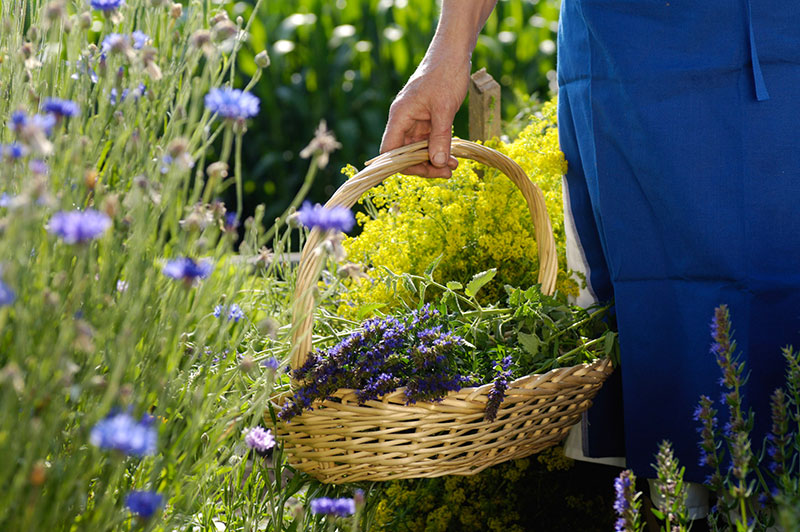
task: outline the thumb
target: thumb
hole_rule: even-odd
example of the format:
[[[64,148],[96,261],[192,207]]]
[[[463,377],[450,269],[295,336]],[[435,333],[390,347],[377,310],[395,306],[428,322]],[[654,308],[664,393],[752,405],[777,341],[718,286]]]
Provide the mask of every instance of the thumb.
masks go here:
[[[432,115],[431,126],[431,131],[429,137],[429,144],[428,148],[430,161],[436,167],[446,167],[450,157],[451,135],[453,116],[445,116],[448,114],[437,113]]]

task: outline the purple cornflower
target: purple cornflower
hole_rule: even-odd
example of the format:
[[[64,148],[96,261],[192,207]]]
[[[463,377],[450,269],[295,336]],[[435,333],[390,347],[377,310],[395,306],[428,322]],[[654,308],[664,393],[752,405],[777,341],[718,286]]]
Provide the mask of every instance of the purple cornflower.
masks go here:
[[[0,307],[10,305],[14,302],[16,296],[14,291],[10,288],[0,279]]]
[[[323,231],[333,230],[345,232],[350,231],[354,225],[355,221],[353,214],[348,208],[339,206],[330,208],[324,207],[318,204],[312,206],[310,202],[306,201],[298,212],[298,218],[301,224],[309,228],[318,228]]]
[[[195,262],[192,258],[182,257],[168,261],[161,272],[168,277],[178,280],[183,280],[190,283],[198,279],[204,279],[208,277],[214,268],[211,263],[207,261],[199,261]]]
[[[43,176],[49,174],[49,168],[47,164],[43,160],[39,159],[34,159],[29,162],[29,168],[33,174]]]
[[[102,449],[116,450],[128,455],[143,456],[154,454],[156,449],[157,431],[152,425],[152,417],[144,415],[138,423],[129,413],[112,413],[93,427],[90,433],[90,443]]]
[[[508,382],[512,375],[511,367],[512,363],[512,356],[506,356],[502,361],[495,366],[496,375],[493,384],[493,386],[488,395],[487,402],[485,409],[485,420],[491,422],[495,420],[500,405],[505,397],[505,392],[508,387]]]
[[[311,500],[311,509],[312,513],[339,517],[346,517],[355,513],[355,501],[351,498],[341,498],[335,499],[323,497]]]
[[[0,208],[7,208],[12,206],[15,198],[15,196],[10,195],[4,192],[0,195]]]
[[[80,108],[74,101],[65,99],[53,98],[49,98],[44,101],[42,108],[43,111],[54,115],[61,118],[66,117],[72,117],[78,115],[80,112]]]
[[[106,12],[115,10],[125,4],[124,0],[90,0],[90,4],[93,9]]]
[[[245,316],[241,308],[236,303],[232,303],[226,307],[226,306],[219,304],[215,306],[213,313],[214,317],[218,318],[224,314],[226,314],[227,320],[237,322]]]
[[[156,513],[163,503],[163,496],[153,491],[133,490],[125,497],[125,506],[134,514],[144,519],[149,519]]]
[[[263,456],[267,455],[276,444],[274,437],[271,431],[260,426],[256,426],[248,430],[244,439],[246,444],[249,448],[254,450],[259,454]]]
[[[256,116],[259,112],[259,99],[250,93],[242,91],[238,89],[224,88],[213,88],[205,95],[205,106],[210,112],[215,113],[227,119],[246,119]]]
[[[56,235],[69,244],[84,243],[97,238],[103,234],[111,225],[111,219],[104,213],[91,209],[87,209],[83,211],[62,211],[55,214],[51,219],[48,226],[48,231],[52,234]]]
[[[150,38],[147,34],[139,30],[135,30],[131,35],[132,39],[133,39],[133,43],[132,47],[135,49],[142,49],[147,43]]]
[[[618,516],[615,526],[615,532],[638,532],[640,529],[639,493],[635,492],[635,476],[631,470],[623,470],[614,482],[615,494],[615,501],[613,507]]]

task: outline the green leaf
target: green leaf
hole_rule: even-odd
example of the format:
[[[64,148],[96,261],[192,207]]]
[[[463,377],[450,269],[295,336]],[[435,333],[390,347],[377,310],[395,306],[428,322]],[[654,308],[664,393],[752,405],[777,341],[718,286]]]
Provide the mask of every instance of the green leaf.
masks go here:
[[[444,254],[440,254],[437,258],[432,261],[425,270],[425,277],[432,281],[433,279],[432,274],[443,258]]]
[[[372,314],[377,310],[386,306],[386,303],[369,303],[371,304],[366,304],[359,307],[356,313],[356,317],[357,321],[361,321],[367,317]]]
[[[450,290],[459,290],[463,288],[462,284],[456,281],[451,281],[447,282],[446,287]]]
[[[615,343],[617,334],[610,331],[605,334],[605,338],[603,348],[604,354],[607,356],[611,354],[614,348]]]
[[[404,273],[402,276],[403,285],[405,289],[412,293],[417,294],[417,288],[412,279],[409,275]]]
[[[540,349],[541,341],[535,334],[529,334],[522,332],[518,332],[517,338],[520,343],[527,352],[534,356],[538,354]]]
[[[480,289],[494,278],[497,272],[496,268],[492,268],[492,269],[481,272],[473,276],[472,280],[467,285],[465,292],[468,297],[474,297]]]

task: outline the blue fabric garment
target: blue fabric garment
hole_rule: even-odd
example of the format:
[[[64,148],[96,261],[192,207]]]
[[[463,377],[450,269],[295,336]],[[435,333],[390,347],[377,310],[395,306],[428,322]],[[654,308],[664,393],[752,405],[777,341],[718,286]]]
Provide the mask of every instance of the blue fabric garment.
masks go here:
[[[655,476],[651,466],[660,440],[670,439],[690,481],[701,482],[710,472],[700,468],[693,412],[702,393],[720,402],[719,370],[711,353],[709,326],[716,305],[729,305],[739,351],[750,375],[744,391],[746,403],[756,411],[756,434],[769,430],[769,396],[783,381],[785,367],[780,348],[789,344],[800,348],[800,110],[800,2],[792,0],[563,0],[558,49],[559,132],[569,168],[565,181],[571,212],[588,268],[589,287],[599,299],[615,299],[620,334],[622,405],[607,406],[615,391],[606,389],[602,416],[591,410],[587,456],[626,454],[627,463],[639,476]],[[615,440],[611,413],[624,413],[624,450]],[[754,448],[760,448],[761,437],[754,438]]]

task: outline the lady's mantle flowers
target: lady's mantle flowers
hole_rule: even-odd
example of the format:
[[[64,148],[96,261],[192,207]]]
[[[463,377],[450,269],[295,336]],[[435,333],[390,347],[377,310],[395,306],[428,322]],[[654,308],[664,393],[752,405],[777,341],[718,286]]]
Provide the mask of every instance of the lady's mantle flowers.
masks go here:
[[[200,279],[204,279],[208,277],[214,268],[211,263],[207,261],[195,261],[189,257],[184,257],[168,261],[161,272],[168,277],[178,280],[182,280],[187,282],[191,282]]]
[[[318,228],[323,231],[333,230],[345,232],[351,230],[355,222],[354,216],[350,210],[345,207],[337,207],[327,208],[317,204],[312,206],[310,202],[306,201],[298,212],[298,221],[307,228]]]
[[[245,436],[245,443],[249,448],[254,450],[259,454],[263,456],[267,455],[271,449],[275,446],[275,440],[271,431],[267,430],[260,426],[256,426],[248,430]]]
[[[59,237],[65,242],[69,244],[84,243],[97,238],[103,234],[111,225],[111,219],[104,213],[91,209],[87,209],[83,211],[62,211],[54,215],[51,219],[48,225],[48,231],[53,234]]]
[[[108,416],[92,428],[90,435],[90,443],[102,449],[116,450],[128,455],[143,456],[155,454],[157,435],[156,430],[152,425],[152,418],[144,415],[138,423],[129,413],[116,413]]]
[[[163,502],[163,497],[159,494],[155,492],[134,490],[129,493],[125,499],[125,506],[134,514],[145,519],[151,518],[161,506]]]
[[[355,513],[355,501],[350,498],[343,498],[335,499],[322,497],[322,498],[313,499],[311,502],[311,509],[312,513],[339,517],[346,517]]]
[[[238,89],[222,88],[216,88],[210,90],[205,97],[205,106],[208,110],[221,116],[227,119],[245,119],[253,117],[257,115],[259,111],[259,100],[256,96]]]

